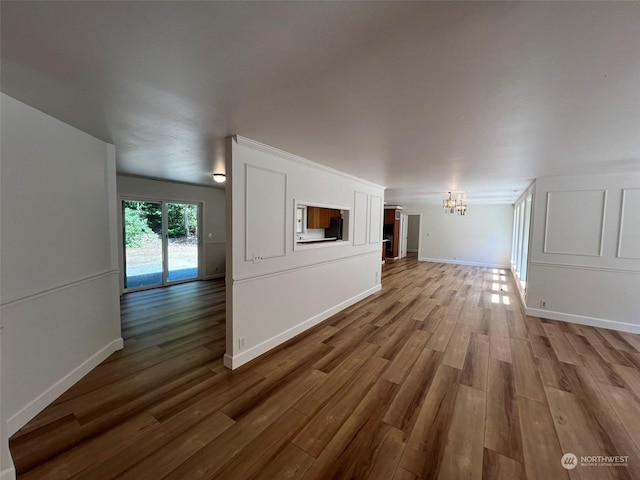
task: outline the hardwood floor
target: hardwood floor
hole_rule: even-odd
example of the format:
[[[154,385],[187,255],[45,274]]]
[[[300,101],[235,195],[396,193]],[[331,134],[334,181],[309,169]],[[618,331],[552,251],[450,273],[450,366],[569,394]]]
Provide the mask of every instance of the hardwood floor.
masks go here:
[[[194,283],[126,295],[122,302],[124,350],[113,355],[17,433],[10,442],[20,480],[35,479],[244,479],[497,479],[640,479],[640,336],[524,316],[510,273],[493,269],[418,262],[410,259],[385,264],[382,291],[338,314],[286,344],[233,372],[224,368],[224,284],[219,281]],[[567,471],[559,461],[568,452],[581,456],[628,455],[627,466],[581,466]]]

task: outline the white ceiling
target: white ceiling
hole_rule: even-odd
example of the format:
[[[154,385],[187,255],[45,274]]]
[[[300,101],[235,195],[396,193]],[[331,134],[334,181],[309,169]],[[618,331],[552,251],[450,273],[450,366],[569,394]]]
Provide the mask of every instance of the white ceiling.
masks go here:
[[[212,170],[223,168],[224,137],[236,133],[389,187],[386,201],[440,203],[450,189],[471,203],[512,203],[535,177],[640,170],[640,2],[467,2],[1,2],[1,88],[6,93],[116,146],[118,172],[209,185]]]

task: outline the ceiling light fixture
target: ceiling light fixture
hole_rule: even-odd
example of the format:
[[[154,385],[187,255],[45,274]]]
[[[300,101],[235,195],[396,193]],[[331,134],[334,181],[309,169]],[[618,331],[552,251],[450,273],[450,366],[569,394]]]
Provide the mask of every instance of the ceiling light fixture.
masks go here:
[[[226,180],[226,175],[223,173],[213,173],[212,176],[213,176],[213,180],[217,183],[224,183]]]
[[[464,216],[466,213],[467,207],[468,206],[461,201],[463,200],[459,200],[457,201],[456,210],[456,214],[459,215]]]
[[[449,193],[449,197],[443,201],[443,208],[445,214],[456,214],[462,216],[466,214],[467,209],[467,205],[463,201],[459,199],[457,200],[453,198],[451,192],[447,192]]]
[[[456,210],[456,200],[452,198],[452,196],[451,192],[447,192],[449,193],[449,198],[444,200],[443,201],[444,214],[454,214]]]

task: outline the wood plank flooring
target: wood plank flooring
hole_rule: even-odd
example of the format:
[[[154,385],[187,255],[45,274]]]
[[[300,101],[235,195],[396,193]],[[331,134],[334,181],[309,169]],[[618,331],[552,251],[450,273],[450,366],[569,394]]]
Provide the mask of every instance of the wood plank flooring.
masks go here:
[[[510,273],[494,269],[419,262],[407,259],[384,265],[382,290],[236,371],[226,370],[222,364],[225,340],[224,283],[219,281],[193,283],[125,295],[122,301],[122,321],[125,349],[109,358],[12,437],[10,444],[20,479],[128,479],[133,480],[190,479],[379,479],[383,480],[450,479],[640,479],[640,336],[524,316]],[[559,462],[564,452],[580,456],[628,455],[627,466],[582,466],[566,471]]]

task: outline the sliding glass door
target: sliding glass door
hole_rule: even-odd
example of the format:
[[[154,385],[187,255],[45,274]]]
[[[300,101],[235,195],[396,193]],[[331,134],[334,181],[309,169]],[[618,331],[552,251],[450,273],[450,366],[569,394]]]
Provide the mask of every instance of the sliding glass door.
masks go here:
[[[124,263],[125,267],[124,284],[126,290],[149,288],[166,284],[199,279],[199,204],[153,201],[123,200],[122,205],[124,236]]]
[[[167,261],[168,268],[167,275],[167,282],[174,282],[198,278],[198,206],[191,204],[166,203],[168,224]]]

